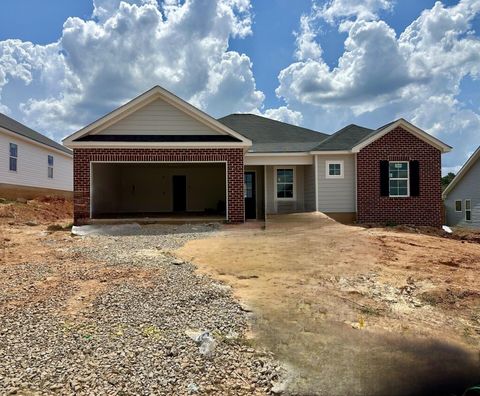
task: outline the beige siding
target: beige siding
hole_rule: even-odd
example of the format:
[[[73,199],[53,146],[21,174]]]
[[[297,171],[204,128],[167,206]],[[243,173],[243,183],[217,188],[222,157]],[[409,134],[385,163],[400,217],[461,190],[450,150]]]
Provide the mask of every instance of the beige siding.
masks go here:
[[[318,155],[318,199],[319,211],[340,213],[343,212],[356,212],[355,203],[356,192],[355,189],[355,157],[352,153],[351,155]],[[326,161],[336,161],[334,160],[344,161],[344,177],[331,179],[326,178]]]
[[[304,201],[305,197],[305,193],[304,170],[305,166],[300,165],[294,166],[285,165],[286,168],[292,167],[295,168],[295,180],[296,196],[294,200],[277,200],[275,194],[275,172],[276,168],[282,168],[282,166],[267,166],[267,214],[303,212],[305,209]]]
[[[305,196],[304,201],[305,211],[316,211],[315,192],[315,165],[304,166],[304,182],[305,188],[304,186]]]
[[[24,139],[5,134],[0,132],[0,183],[50,189],[69,191],[73,191],[73,162],[72,157],[63,154],[44,145],[39,145]],[[9,171],[9,143],[17,144],[18,149],[17,172]],[[53,155],[54,159],[54,178],[48,178],[48,155]]]
[[[191,116],[162,100],[158,99],[103,130],[99,134],[115,135],[119,134],[170,135],[206,135],[219,134]]]

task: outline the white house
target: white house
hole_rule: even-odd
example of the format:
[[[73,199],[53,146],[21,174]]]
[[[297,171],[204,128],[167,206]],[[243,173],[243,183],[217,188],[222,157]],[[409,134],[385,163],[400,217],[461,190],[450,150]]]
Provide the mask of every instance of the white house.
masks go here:
[[[30,199],[41,195],[58,195],[71,198],[73,189],[73,155],[69,149],[58,143],[16,121],[0,113],[0,197],[4,198],[13,199],[21,197]]]

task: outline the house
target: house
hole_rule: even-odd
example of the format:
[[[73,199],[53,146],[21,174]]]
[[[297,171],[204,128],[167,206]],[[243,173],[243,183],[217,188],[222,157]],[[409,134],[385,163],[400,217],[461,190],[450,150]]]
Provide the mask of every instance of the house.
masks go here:
[[[9,199],[24,198],[30,199],[42,195],[55,195],[71,198],[73,187],[73,154],[69,149],[7,116],[0,113],[0,197]]]
[[[159,216],[208,215],[234,223],[242,222],[246,219],[262,219],[268,214],[308,211],[321,211],[342,221],[409,223],[423,225],[440,226],[442,222],[441,177],[441,154],[450,150],[449,146],[402,119],[395,121],[376,130],[350,125],[330,136],[322,133],[249,114],[235,114],[216,120],[162,88],[157,86],[65,139],[63,143],[74,151],[74,179],[75,223],[84,223],[96,218]]]
[[[476,228],[480,227],[480,146],[466,162],[454,178],[446,188],[443,193],[443,197],[445,206],[446,218],[447,225],[454,226]]]

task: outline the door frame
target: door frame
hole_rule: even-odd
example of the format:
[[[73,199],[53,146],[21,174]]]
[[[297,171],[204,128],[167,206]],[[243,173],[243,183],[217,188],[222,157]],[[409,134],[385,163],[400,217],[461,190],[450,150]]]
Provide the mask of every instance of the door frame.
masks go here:
[[[245,214],[244,216],[245,220],[257,220],[258,218],[258,207],[257,209],[258,197],[257,178],[257,171],[255,170],[244,170],[244,175],[245,177],[245,173],[252,173],[254,174],[255,194],[255,218],[253,219],[247,219],[246,210],[246,206],[245,209]],[[245,201],[245,196],[244,199]]]
[[[160,163],[171,164],[186,164],[209,163],[220,163],[225,164],[225,200],[226,206],[225,221],[229,221],[229,185],[228,176],[229,172],[228,165],[228,161],[224,160],[204,161],[117,161],[119,160],[110,161],[94,160],[89,162],[89,218],[93,220],[93,164],[99,163],[104,164],[126,163],[130,163],[134,164],[139,163],[156,164]],[[172,211],[173,209],[173,201],[172,203]],[[244,218],[245,221],[245,215]]]
[[[172,196],[171,207],[171,213],[175,213],[174,206],[174,183],[173,181],[175,176],[180,176],[185,178],[185,213],[189,212],[188,207],[188,176],[185,174],[172,174],[171,177],[171,192]]]

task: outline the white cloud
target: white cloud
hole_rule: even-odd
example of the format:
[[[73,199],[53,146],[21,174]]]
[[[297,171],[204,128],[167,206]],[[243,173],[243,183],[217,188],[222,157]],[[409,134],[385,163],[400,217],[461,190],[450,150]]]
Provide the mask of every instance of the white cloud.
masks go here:
[[[364,20],[373,20],[378,18],[378,12],[382,10],[392,10],[394,3],[392,0],[364,0],[360,1],[356,0],[330,0],[321,8],[316,8],[317,14],[330,23],[335,23],[337,20],[345,18],[353,17]]]
[[[347,0],[333,0],[320,9],[314,5],[311,14],[302,18],[301,27],[310,44],[321,49],[318,38],[309,36],[309,29],[303,26],[306,21],[312,26],[320,20],[336,23],[340,31],[348,33],[344,50],[336,67],[330,68],[321,56],[315,59],[298,56],[299,61],[293,63],[280,72],[277,95],[287,101],[289,109],[303,112],[305,123],[316,125],[319,119],[337,128],[353,120],[378,120],[386,122],[398,117],[408,118],[423,128],[456,146],[456,153],[445,157],[446,166],[454,168],[465,159],[467,145],[478,145],[480,141],[480,115],[474,110],[468,109],[459,102],[460,84],[464,77],[480,78],[480,40],[477,32],[473,31],[472,22],[480,13],[480,0],[462,0],[455,6],[447,7],[438,1],[431,9],[426,10],[397,37],[393,29],[378,17],[378,11],[391,9],[392,1],[380,1],[354,2]],[[303,41],[297,38],[297,52],[302,52]]]
[[[282,107],[272,109],[268,109],[262,114],[266,117],[277,120],[283,122],[295,125],[301,125],[303,120],[302,112],[292,110],[285,106],[280,106]]]
[[[24,122],[42,131],[48,131],[59,138],[121,104],[156,84],[161,85],[185,99],[193,102],[209,113],[219,115],[234,111],[251,111],[262,106],[264,94],[256,89],[250,60],[246,55],[227,50],[230,37],[244,37],[251,33],[250,0],[194,0],[186,1],[168,0],[158,3],[154,0],[121,1],[117,0],[95,0],[94,19],[69,18],[64,24],[62,37],[57,42],[45,46],[14,40],[0,41],[0,95],[10,82],[21,82],[29,97],[19,104],[2,101],[2,105],[10,107]]]

